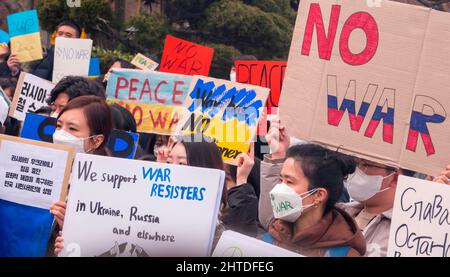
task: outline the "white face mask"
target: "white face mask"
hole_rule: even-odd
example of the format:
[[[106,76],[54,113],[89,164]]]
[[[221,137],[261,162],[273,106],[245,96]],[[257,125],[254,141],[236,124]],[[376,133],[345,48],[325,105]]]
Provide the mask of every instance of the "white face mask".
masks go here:
[[[349,194],[351,198],[359,202],[363,202],[371,198],[377,194],[386,190],[391,188],[390,187],[380,190],[382,185],[382,181],[396,173],[394,172],[385,177],[377,175],[367,175],[361,170],[357,166],[355,173],[349,176],[347,182],[347,189]]]
[[[53,142],[56,144],[60,144],[69,146],[73,148],[75,148],[75,152],[78,153],[87,153],[84,148],[84,141],[87,139],[94,137],[94,136],[89,137],[85,138],[79,138],[61,129],[62,130],[56,130],[54,134],[53,135]]]
[[[230,74],[230,81],[235,82],[236,82],[236,72],[234,71],[233,70]]]
[[[51,113],[50,117],[55,118],[56,118],[60,115],[58,114],[60,113],[55,112]]]
[[[314,189],[301,194],[297,194],[294,189],[293,189],[284,183],[280,183],[275,186],[270,192],[271,203],[273,209],[274,217],[286,221],[291,222],[295,222],[301,215],[304,210],[314,205],[312,204],[303,207],[303,199],[315,193],[318,189]]]

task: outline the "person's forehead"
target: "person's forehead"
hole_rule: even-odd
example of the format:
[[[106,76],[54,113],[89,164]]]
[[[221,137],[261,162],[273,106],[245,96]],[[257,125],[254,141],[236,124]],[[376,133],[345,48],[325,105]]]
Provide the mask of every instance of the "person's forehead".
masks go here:
[[[60,32],[66,32],[77,33],[77,30],[74,28],[68,25],[63,25],[59,27],[57,31]]]
[[[370,165],[381,167],[385,167],[386,165],[379,163],[364,159],[362,159],[361,162],[365,164]]]
[[[84,124],[86,120],[82,109],[80,108],[76,108],[78,109],[72,109],[65,112],[61,115],[60,120],[66,123],[73,123],[80,124]]]

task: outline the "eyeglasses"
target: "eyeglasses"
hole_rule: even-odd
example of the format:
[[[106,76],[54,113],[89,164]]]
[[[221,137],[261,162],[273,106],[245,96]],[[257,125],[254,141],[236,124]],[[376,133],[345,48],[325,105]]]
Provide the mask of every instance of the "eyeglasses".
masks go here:
[[[396,169],[392,167],[390,167],[380,166],[368,163],[362,160],[361,160],[357,162],[358,167],[360,167],[366,174],[367,169],[369,168],[374,169],[374,168],[378,169],[382,169],[388,171],[392,171],[390,172],[396,171]]]

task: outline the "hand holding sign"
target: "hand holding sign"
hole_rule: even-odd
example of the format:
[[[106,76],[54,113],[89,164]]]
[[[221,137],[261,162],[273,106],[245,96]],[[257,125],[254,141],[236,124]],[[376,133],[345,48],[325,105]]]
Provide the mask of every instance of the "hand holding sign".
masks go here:
[[[434,182],[442,183],[443,184],[447,184],[448,186],[450,179],[450,165],[448,165],[445,170],[441,172],[441,174],[433,179]]]
[[[66,209],[67,204],[63,201],[58,201],[56,202],[50,206],[50,212],[54,215],[55,219],[62,230],[63,226]]]
[[[249,176],[252,169],[255,163],[254,160],[254,148],[253,144],[250,148],[250,152],[249,154],[245,153],[241,154],[241,155],[238,159],[236,183],[237,186],[247,183],[248,176]]]

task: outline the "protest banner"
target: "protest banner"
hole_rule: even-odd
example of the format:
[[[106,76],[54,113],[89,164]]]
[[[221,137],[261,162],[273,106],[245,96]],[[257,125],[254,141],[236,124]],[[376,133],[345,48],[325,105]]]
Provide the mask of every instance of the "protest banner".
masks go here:
[[[393,166],[398,166],[433,175],[447,165],[450,152],[450,142],[449,138],[450,122],[446,116],[450,97],[445,83],[450,80],[450,61],[444,58],[450,50],[450,31],[444,27],[450,25],[450,14],[397,2],[385,1],[376,9],[369,8],[364,1],[348,0],[328,1],[322,0],[314,1],[306,0],[300,2],[280,104],[280,117],[284,125],[289,127],[290,134],[296,137],[321,144],[357,156]]]
[[[183,256],[187,257],[200,256],[210,256],[225,175],[223,171],[185,166],[181,166],[82,154],[77,154],[70,181],[71,187],[69,194],[63,232],[64,248],[59,256],[145,256],[160,257]]]
[[[100,60],[98,57],[94,57],[90,59],[90,61],[88,75],[90,79],[94,79],[100,76],[101,75],[100,66]]]
[[[22,138],[28,139],[45,142],[53,143],[53,135],[56,129],[57,123],[57,119],[55,118],[32,113],[27,113],[24,121],[22,130],[21,135]]]
[[[21,63],[42,59],[43,55],[41,41],[37,11],[35,9],[21,12],[8,15],[7,18],[12,54],[16,54]]]
[[[184,40],[168,35],[166,37],[160,68],[160,72],[164,72],[175,73],[187,75],[199,75],[208,76],[214,53],[214,49]]]
[[[21,121],[24,120],[27,112],[33,112],[42,107],[47,106],[45,100],[49,97],[51,92],[55,85],[48,81],[40,78],[29,73],[21,72],[19,77],[11,107],[8,115]]]
[[[227,230],[222,235],[211,257],[304,257],[297,253],[276,246],[263,241],[233,231]]]
[[[0,44],[1,44],[2,43],[7,43],[7,45],[10,41],[10,37],[9,34],[2,30],[0,30]],[[0,47],[1,48],[2,46],[0,45]]]
[[[138,53],[133,59],[130,63],[134,65],[138,68],[142,70],[155,71],[156,69],[159,65],[158,63],[145,56],[142,54]]]
[[[113,70],[110,74],[106,91],[107,95],[107,102],[110,104],[116,103],[124,107],[134,115],[138,132],[154,133],[167,135],[172,134],[176,131],[177,122],[184,109],[185,100],[187,96],[192,77],[176,74],[164,73],[151,71],[119,69],[121,70]]]
[[[89,68],[91,59],[92,41],[91,39],[82,39],[58,37],[55,40],[55,47],[54,60],[53,77],[52,82],[56,84],[64,77],[69,75],[78,76],[83,76],[87,77],[89,73]]]
[[[236,61],[235,64],[237,82],[265,87],[270,89],[270,93],[267,102],[267,114],[271,115],[274,114],[278,114],[278,110],[279,100],[287,64],[287,62],[279,61]]]
[[[238,156],[249,151],[250,143],[253,139],[257,130],[258,124],[263,112],[264,105],[269,93],[269,89],[245,84],[241,84],[223,80],[199,76],[194,76],[185,105],[186,109],[178,125],[177,135],[184,136],[192,136],[196,134],[202,134],[206,137],[216,142],[221,151],[224,162],[231,164],[236,164]]]
[[[55,201],[60,200],[64,201],[67,194],[68,184],[74,151],[66,146],[28,140],[4,135],[0,135],[0,235],[2,239],[0,243],[0,256],[44,256],[51,229],[53,217],[49,212],[49,208]]]
[[[124,131],[120,130],[113,130],[109,139],[107,146],[109,148],[112,157],[124,158],[129,159],[134,159],[139,140],[139,134]]]
[[[450,257],[450,187],[447,185],[409,177],[400,175],[398,181],[396,191],[390,231],[388,251],[387,255],[391,257]]]

